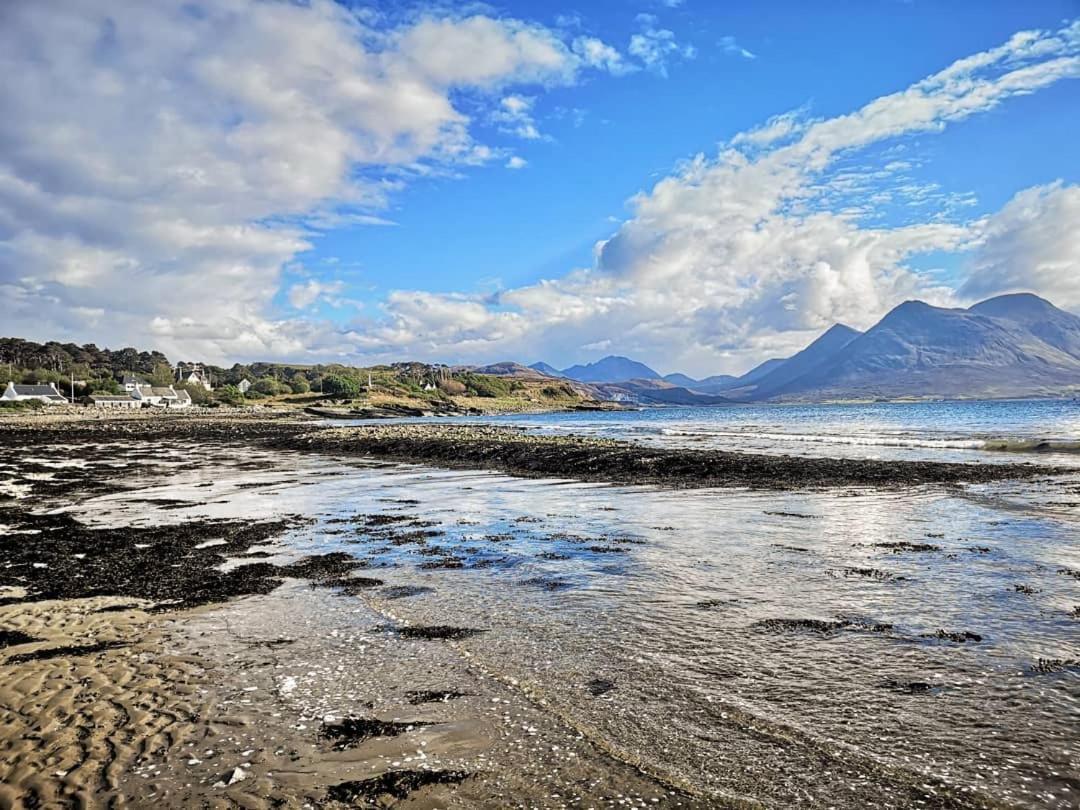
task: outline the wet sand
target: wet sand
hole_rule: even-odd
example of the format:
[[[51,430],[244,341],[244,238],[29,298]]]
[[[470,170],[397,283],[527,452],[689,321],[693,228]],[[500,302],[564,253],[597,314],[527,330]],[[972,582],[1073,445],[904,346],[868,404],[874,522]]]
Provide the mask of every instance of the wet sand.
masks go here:
[[[582,664],[580,704],[569,703],[540,677],[493,664],[491,651],[519,643],[522,661],[543,661],[545,637],[494,634],[498,614],[477,608],[473,619],[424,606],[426,597],[457,570],[497,566],[519,531],[543,532],[545,518],[521,515],[507,533],[452,546],[412,497],[398,497],[380,513],[324,518],[283,512],[277,497],[349,474],[355,453],[397,458],[400,427],[356,441],[355,428],[338,435],[299,421],[105,420],[86,428],[32,426],[8,433],[0,455],[7,492],[17,496],[0,507],[0,704],[8,708],[0,726],[0,805],[18,807],[86,806],[719,807],[1004,807],[1019,806],[857,753],[791,726],[748,714],[731,701],[698,706],[651,742],[634,723],[632,682],[615,668]],[[538,557],[556,566],[583,556],[613,570],[636,548],[634,537],[612,535],[589,538],[551,533]],[[754,631],[783,645],[790,639],[895,635],[893,628],[853,619],[775,618]],[[221,480],[268,503],[260,518],[228,518],[228,497],[216,494]],[[518,576],[520,593],[558,594],[574,587],[571,566],[564,575]],[[710,780],[693,775],[698,734],[723,740],[735,758],[695,764]],[[851,565],[829,575],[884,584],[898,579],[875,567]],[[306,532],[341,540],[348,551],[317,553],[294,545]],[[934,553],[942,540],[876,550],[875,554]],[[770,519],[813,525],[816,515],[772,509]],[[951,626],[926,643],[976,643]],[[390,549],[416,555],[416,574],[399,571]],[[568,471],[564,478],[609,474],[605,464]],[[724,609],[724,599],[701,599],[702,616]],[[914,695],[920,687],[913,679],[896,685]],[[1068,675],[1068,660],[1046,666]],[[518,441],[497,435],[495,449]],[[311,465],[312,449],[330,463]],[[1016,475],[1047,475],[1024,466]],[[898,487],[914,470],[889,480]]]

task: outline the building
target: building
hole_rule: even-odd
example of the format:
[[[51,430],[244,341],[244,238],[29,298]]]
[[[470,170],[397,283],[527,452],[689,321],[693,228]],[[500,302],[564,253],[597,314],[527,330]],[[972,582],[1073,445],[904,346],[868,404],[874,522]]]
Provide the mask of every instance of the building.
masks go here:
[[[145,381],[130,373],[126,373],[123,378],[123,386],[126,392],[130,394],[139,386],[145,384]]]
[[[248,379],[243,379],[237,386],[238,390],[243,394],[246,394],[251,387],[251,383]]]
[[[45,385],[18,385],[9,381],[6,388],[0,396],[0,401],[10,402],[15,401],[40,401],[50,404],[65,404],[68,400],[61,394],[53,383]]]
[[[177,381],[194,385],[200,385],[207,391],[213,390],[210,375],[202,369],[200,365],[194,364],[185,367],[185,364],[178,364],[177,369]]]
[[[138,409],[142,405],[141,401],[135,398],[130,394],[115,395],[105,394],[93,394],[88,397],[89,405],[99,408],[123,408]]]
[[[169,408],[185,408],[192,404],[191,398],[187,391],[182,390],[178,391],[172,386],[165,387],[145,385],[137,385],[131,395],[141,405]]]

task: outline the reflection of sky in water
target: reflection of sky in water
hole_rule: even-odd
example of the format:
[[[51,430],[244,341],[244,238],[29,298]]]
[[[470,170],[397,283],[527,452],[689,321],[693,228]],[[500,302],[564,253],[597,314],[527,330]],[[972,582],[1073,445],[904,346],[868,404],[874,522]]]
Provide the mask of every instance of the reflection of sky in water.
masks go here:
[[[796,728],[820,745],[850,747],[851,755],[989,790],[1000,799],[1069,807],[1050,797],[1077,768],[1075,725],[1080,689],[1075,671],[1035,676],[1025,671],[1037,659],[1080,659],[1080,620],[1070,614],[1080,602],[1077,582],[1058,569],[1080,569],[1075,509],[1039,505],[1078,497],[1061,485],[1002,484],[951,495],[938,488],[904,492],[764,493],[621,488],[389,465],[352,466],[306,457],[290,460],[287,472],[219,473],[209,488],[204,473],[178,471],[172,485],[139,494],[209,502],[188,510],[157,512],[147,519],[166,522],[201,515],[259,518],[294,513],[319,519],[287,539],[297,554],[346,550],[373,563],[367,574],[392,584],[429,586],[433,592],[391,603],[374,590],[364,596],[411,622],[489,628],[477,649],[478,666],[529,683],[551,706],[671,772],[716,788],[737,789],[717,767],[718,758],[737,756],[748,770],[780,778],[790,752],[760,743],[761,728],[783,735]],[[440,535],[427,542],[464,561],[462,570],[422,570],[419,566],[439,557],[357,534],[355,526],[326,521],[370,513],[406,514],[435,523]],[[850,622],[835,632],[771,631],[756,624],[769,618]],[[979,633],[983,642],[961,644],[922,638],[939,630]],[[124,508],[100,509],[121,495],[92,500],[86,514],[126,520]],[[600,701],[583,688],[594,677],[615,681],[617,688]],[[875,544],[901,542],[934,545],[933,551],[895,551]],[[909,683],[926,683],[927,693],[904,692]],[[885,633],[869,629],[880,622],[894,626]],[[130,515],[142,514],[147,505],[132,503]],[[238,480],[266,485],[236,489]]]

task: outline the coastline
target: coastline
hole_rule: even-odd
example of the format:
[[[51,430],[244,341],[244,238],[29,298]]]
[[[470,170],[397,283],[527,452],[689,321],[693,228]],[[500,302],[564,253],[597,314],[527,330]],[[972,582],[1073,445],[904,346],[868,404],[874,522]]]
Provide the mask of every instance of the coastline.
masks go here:
[[[930,484],[951,485],[1046,477],[1070,472],[1067,468],[1031,463],[960,463],[772,455],[714,450],[655,448],[633,443],[574,435],[538,436],[513,427],[470,424],[390,422],[343,428],[296,412],[236,412],[225,414],[158,414],[151,416],[117,416],[70,419],[62,416],[11,418],[0,422],[0,435],[18,443],[62,443],[71,438],[114,441],[125,439],[247,442],[271,449],[355,456],[457,469],[495,470],[518,476],[560,478],[615,484],[639,484],[681,488],[739,488],[789,490],[846,486],[900,487]]]
[[[510,429],[439,423],[342,428],[315,423],[298,415],[238,414],[133,416],[72,421],[29,418],[0,428],[12,498],[0,510],[9,536],[39,539],[4,548],[0,628],[8,633],[0,658],[6,681],[5,702],[16,707],[0,755],[6,790],[0,798],[16,807],[126,796],[133,806],[182,806],[214,797],[245,806],[382,806],[394,800],[420,807],[580,806],[575,797],[601,806],[730,807],[778,806],[825,785],[815,781],[816,768],[834,769],[858,790],[833,793],[830,804],[855,807],[887,793],[893,806],[991,807],[989,799],[834,746],[819,735],[751,715],[727,702],[710,709],[708,722],[739,751],[753,751],[791,770],[782,785],[765,776],[773,764],[717,769],[709,785],[635,738],[629,676],[596,663],[579,676],[593,715],[528,675],[528,647],[543,641],[511,633],[502,644],[526,669],[491,667],[498,626],[511,620],[496,611],[446,619],[424,590],[453,589],[461,573],[496,570],[463,559],[479,540],[467,540],[453,552],[417,489],[405,485],[375,514],[290,512],[284,497],[339,480],[362,487],[376,474],[439,480],[461,497],[490,475],[436,472],[426,466],[674,488],[746,487],[771,500],[794,490],[863,486],[890,488],[1052,474],[1053,468],[1024,465],[899,465],[791,458],[678,451],[668,454],[612,441],[564,437],[548,440]],[[538,513],[512,519],[512,525],[549,533],[541,560],[593,553],[607,571],[647,547],[617,531],[587,540],[560,533],[544,496],[527,496]],[[563,578],[506,582],[539,600],[565,586]],[[834,623],[856,643],[871,643],[882,631],[871,625]],[[310,531],[340,538],[330,553],[296,541]],[[812,526],[795,503],[767,519]],[[508,535],[490,534],[485,540],[498,555],[515,543]],[[381,561],[382,552],[402,553],[412,564]],[[386,461],[423,463],[409,473]],[[247,518],[229,510],[246,501]],[[693,610],[715,610],[708,598]],[[54,707],[40,717],[34,705]]]

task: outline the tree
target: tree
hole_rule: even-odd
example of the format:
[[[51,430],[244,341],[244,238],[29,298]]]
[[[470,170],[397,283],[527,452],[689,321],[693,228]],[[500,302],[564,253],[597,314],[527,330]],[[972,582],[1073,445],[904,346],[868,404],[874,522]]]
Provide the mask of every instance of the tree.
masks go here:
[[[155,386],[164,387],[171,385],[174,380],[174,373],[172,367],[166,363],[156,363],[153,368],[150,378],[151,385]]]
[[[324,377],[322,383],[323,392],[332,396],[346,398],[352,398],[358,396],[360,392],[360,387],[357,381],[353,378],[335,374],[331,374]]]
[[[117,395],[122,392],[121,387],[113,376],[88,380],[87,387],[91,393],[99,393]]]
[[[284,386],[272,377],[263,377],[255,382],[252,387],[253,390],[266,396],[273,396],[284,392]]]
[[[182,383],[178,383],[174,385],[176,390],[187,390],[193,405],[202,405],[206,404],[211,400],[212,396],[211,392],[207,391],[201,384]]]
[[[244,403],[244,394],[235,386],[229,384],[218,389],[214,392],[216,399],[220,402],[231,405],[238,405]]]
[[[293,394],[305,394],[310,392],[310,386],[307,380],[302,373],[298,372],[293,375],[289,382],[289,385]]]

